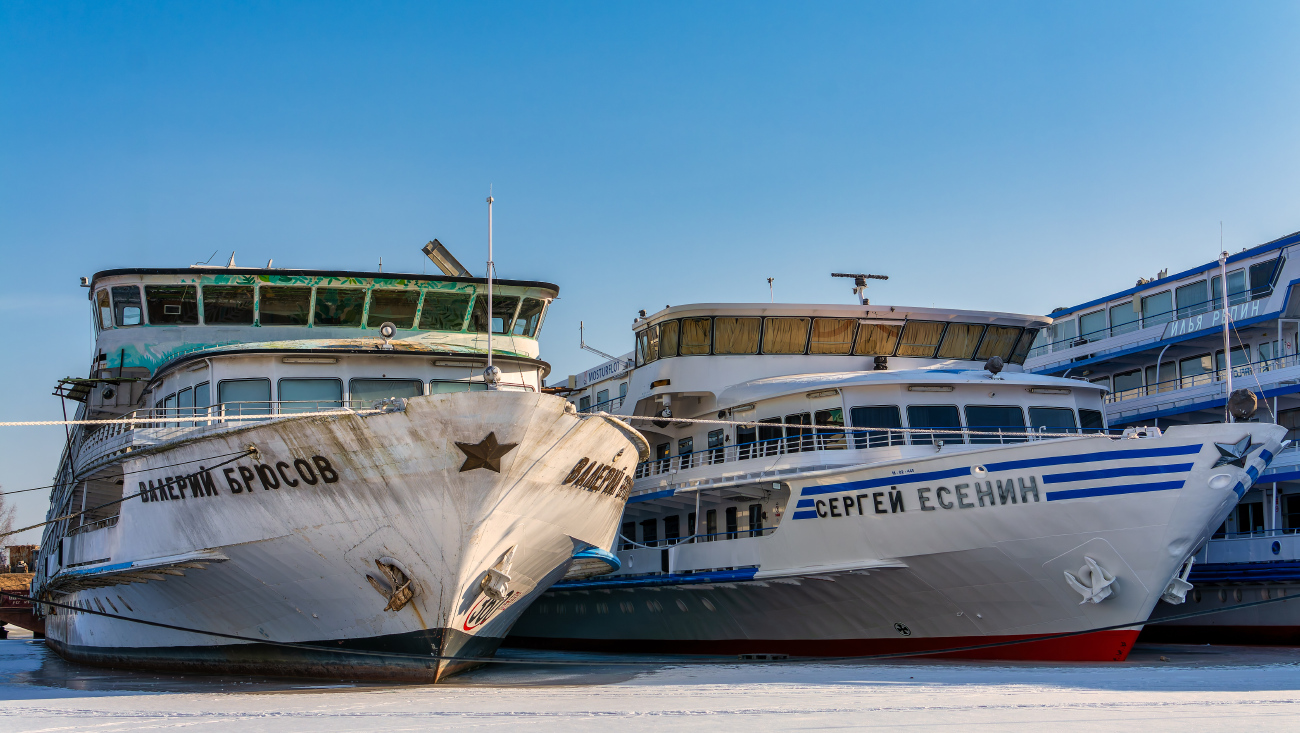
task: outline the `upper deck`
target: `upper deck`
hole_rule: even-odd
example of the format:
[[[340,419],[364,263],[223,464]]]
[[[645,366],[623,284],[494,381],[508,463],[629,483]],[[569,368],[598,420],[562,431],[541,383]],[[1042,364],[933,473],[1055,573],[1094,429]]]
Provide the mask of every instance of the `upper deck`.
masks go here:
[[[150,375],[179,358],[206,351],[371,350],[383,342],[377,328],[388,321],[399,329],[391,342],[396,351],[456,354],[486,354],[488,326],[486,280],[477,278],[364,272],[208,267],[164,269],[144,268],[110,270],[97,273],[89,284],[96,334],[96,369],[146,369]],[[493,353],[537,359],[537,338],[547,308],[558,292],[558,287],[546,282],[494,280],[492,311]]]

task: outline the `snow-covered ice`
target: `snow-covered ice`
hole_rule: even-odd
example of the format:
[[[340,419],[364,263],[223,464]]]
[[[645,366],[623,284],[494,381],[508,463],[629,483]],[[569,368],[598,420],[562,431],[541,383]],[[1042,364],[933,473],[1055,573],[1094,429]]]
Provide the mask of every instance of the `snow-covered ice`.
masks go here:
[[[323,681],[165,675],[100,669],[64,663],[37,641],[15,635],[0,644],[0,729],[7,731],[241,731],[339,731],[348,733],[469,728],[492,730],[526,724],[537,731],[671,731],[700,728],[755,731],[803,728],[950,729],[968,731],[1050,727],[1058,731],[1141,726],[1142,733],[1165,730],[1262,728],[1267,730],[1300,729],[1300,649],[1280,648],[1140,646],[1124,664],[1020,664],[937,661],[809,664],[729,663],[683,666],[681,658],[667,658],[632,667],[616,666],[617,656],[504,653],[529,664],[491,666],[436,686],[370,685]],[[558,667],[534,663],[547,660],[590,661],[583,665]]]

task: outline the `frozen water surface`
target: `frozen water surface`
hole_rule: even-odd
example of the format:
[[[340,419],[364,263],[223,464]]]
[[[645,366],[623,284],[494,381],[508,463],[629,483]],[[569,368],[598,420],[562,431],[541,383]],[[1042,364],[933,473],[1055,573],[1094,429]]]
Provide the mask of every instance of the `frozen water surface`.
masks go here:
[[[753,731],[811,728],[949,729],[966,731],[1050,728],[1055,732],[1140,725],[1142,732],[1197,729],[1300,729],[1300,649],[1139,645],[1128,663],[1116,664],[989,663],[944,661],[789,664],[721,662],[706,666],[685,664],[686,658],[660,657],[632,667],[615,665],[626,657],[507,651],[502,655],[526,664],[494,665],[433,687],[293,679],[164,675],[93,668],[63,662],[37,641],[15,634],[0,643],[0,729],[8,731],[241,731],[336,731],[358,733],[469,728],[488,730],[527,724],[531,730],[669,731],[698,728]],[[552,666],[547,661],[582,662],[578,665]]]

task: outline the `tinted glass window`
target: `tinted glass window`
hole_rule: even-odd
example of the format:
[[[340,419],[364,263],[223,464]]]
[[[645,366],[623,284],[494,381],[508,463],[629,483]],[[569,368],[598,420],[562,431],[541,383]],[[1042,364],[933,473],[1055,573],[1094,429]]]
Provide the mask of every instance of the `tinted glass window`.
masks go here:
[[[393,397],[408,398],[423,395],[423,383],[419,380],[387,379],[351,379],[349,383],[349,399],[360,406],[368,406],[375,401]]]
[[[1116,336],[1138,330],[1139,326],[1139,318],[1138,313],[1134,311],[1133,302],[1131,301],[1110,308],[1111,335]]]
[[[785,415],[784,421],[789,427],[784,428],[786,437],[785,445],[787,452],[798,452],[802,450],[812,450],[812,428],[796,427],[802,425],[811,425],[811,413],[805,413]]]
[[[195,386],[194,391],[194,398],[196,410],[209,407],[211,404],[210,383],[204,382]]]
[[[1102,412],[1095,410],[1079,409],[1079,417],[1082,430],[1086,433],[1097,433],[1104,432],[1104,424]]]
[[[115,324],[120,327],[141,325],[142,321],[142,313],[140,292],[138,286],[118,286],[112,288],[112,298]]]
[[[305,326],[308,322],[311,289],[296,287],[261,287],[259,295],[259,321],[261,325],[282,325]]]
[[[803,354],[807,342],[810,318],[774,318],[765,319],[763,331],[763,354]]]
[[[986,360],[996,355],[1005,362],[1009,360],[1018,337],[1022,329],[1016,327],[990,326],[987,330],[976,354],[976,359]]]
[[[263,415],[270,414],[271,385],[269,379],[244,379],[242,380],[226,380],[219,383],[219,400],[222,404],[223,415]]]
[[[1022,334],[1012,354],[1010,363],[1019,365],[1023,365],[1033,342],[1040,332],[1032,330],[1025,330]]]
[[[367,319],[367,328],[377,328],[386,322],[391,322],[399,329],[413,329],[416,311],[421,293],[417,290],[372,290],[370,296],[370,304]]]
[[[1030,428],[1034,430],[1045,429],[1047,433],[1077,432],[1073,410],[1066,408],[1029,407]]]
[[[659,355],[661,358],[677,356],[679,338],[679,323],[676,321],[666,321],[659,324]],[[626,385],[622,385],[625,393]]]
[[[1106,338],[1108,335],[1108,331],[1106,319],[1106,311],[1103,309],[1080,316],[1079,320],[1080,336],[1089,340],[1097,340]]]
[[[912,405],[907,408],[909,427],[917,429],[961,429],[959,412],[957,406],[937,405]],[[964,442],[962,435],[958,433],[946,434],[914,434],[912,436],[912,444],[932,444],[936,439],[948,443]]]
[[[849,412],[853,427],[897,429],[901,427],[900,411],[896,405],[855,407]],[[854,432],[855,444],[857,448],[880,447],[892,445],[901,445],[905,443],[904,434],[900,431],[879,430],[881,431]]]
[[[854,335],[854,330],[857,324],[856,319],[817,318],[812,321],[812,332],[809,353],[816,354],[849,354],[852,350]]]
[[[984,329],[983,325],[953,323],[948,325],[937,353],[937,357],[963,360],[968,360],[972,359]]]
[[[204,285],[202,291],[204,318],[205,324],[236,324],[251,325],[254,321],[254,288],[250,286],[228,286]]]
[[[340,379],[303,378],[299,379],[279,379],[279,388],[280,412],[287,413],[335,409],[342,406],[342,383]]]
[[[535,337],[538,326],[540,322],[545,304],[542,300],[531,298],[524,298],[514,324],[513,333],[518,336]]]
[[[714,338],[714,354],[754,354],[758,352],[760,327],[762,319],[754,317],[715,317],[714,322],[715,333]]]
[[[853,354],[871,356],[882,355],[887,356],[893,354],[902,330],[901,324],[889,324],[868,323],[859,325]]]
[[[1114,391],[1118,393],[1143,387],[1143,379],[1142,370],[1139,369],[1113,375]]]
[[[96,296],[97,311],[98,315],[97,321],[101,330],[113,327],[113,317],[109,294],[108,290],[99,290]]]
[[[709,353],[712,340],[711,335],[712,323],[710,318],[690,318],[681,320],[680,355],[701,355]]]
[[[1175,290],[1175,296],[1178,318],[1183,318],[1207,312],[1209,308],[1206,280],[1193,283],[1179,287]]]
[[[908,321],[903,331],[897,352],[898,357],[915,357],[930,358],[934,356],[944,330],[945,323],[916,321]]]
[[[462,331],[472,295],[470,294],[433,292],[426,292],[420,316],[419,328],[423,330],[452,331]]]
[[[1188,387],[1210,382],[1211,380],[1210,374],[1213,370],[1213,362],[1210,353],[1198,356],[1186,358],[1179,361],[1179,376],[1181,380],[1180,387]],[[1116,391],[1119,389],[1117,384]]]
[[[362,289],[321,288],[317,287],[313,319],[314,326],[327,326],[360,327],[366,296],[366,291]]]
[[[1252,299],[1266,294],[1271,291],[1275,277],[1279,269],[1281,258],[1268,261],[1257,263],[1249,267],[1249,282]]]
[[[819,410],[814,413],[814,423],[816,427],[816,440],[818,448],[825,450],[847,448],[847,443],[843,430],[844,425],[842,408],[833,408],[824,410]]]
[[[192,285],[145,285],[145,296],[149,322],[154,325],[193,325],[198,323],[197,288]]]
[[[1158,325],[1173,320],[1173,298],[1171,290],[1141,298],[1144,326]]]
[[[973,435],[970,442],[978,444],[1021,442],[1027,439],[1021,434],[1025,432],[1024,416],[1021,408],[1014,406],[994,406],[968,405],[966,409],[967,426],[970,430],[985,433],[996,433],[991,435]],[[1002,435],[1003,432],[1010,433],[1017,433],[1022,435]]]

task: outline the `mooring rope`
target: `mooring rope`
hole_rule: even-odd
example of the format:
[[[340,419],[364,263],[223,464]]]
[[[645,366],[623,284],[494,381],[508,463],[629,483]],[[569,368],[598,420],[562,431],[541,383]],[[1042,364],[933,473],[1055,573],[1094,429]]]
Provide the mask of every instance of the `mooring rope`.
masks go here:
[[[193,459],[172,464],[156,467],[150,470],[155,470],[173,467],[190,463],[210,460],[239,453],[245,453],[241,451],[229,453],[219,454],[205,458]],[[26,492],[44,489],[48,489],[72,485],[80,481],[68,482],[11,491],[0,491],[0,495],[6,495]]]

